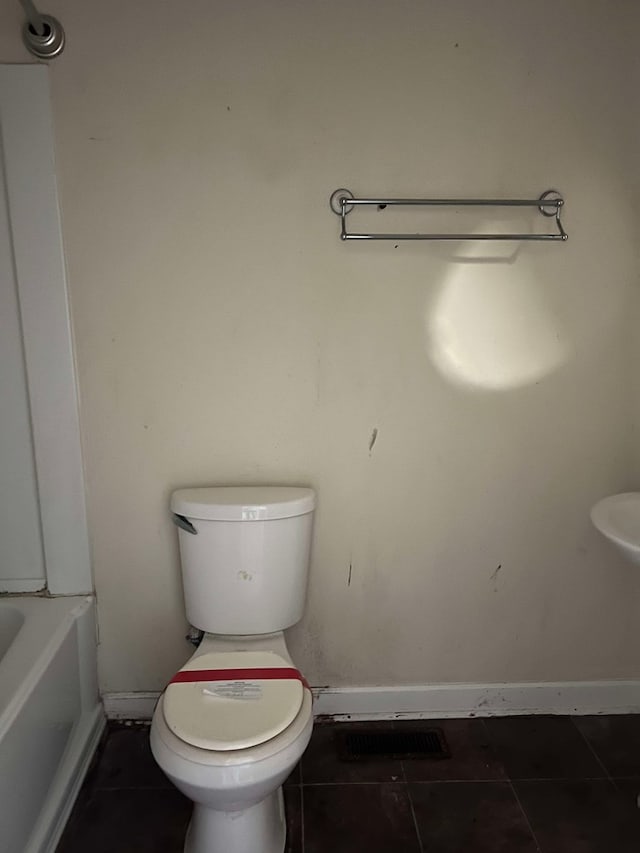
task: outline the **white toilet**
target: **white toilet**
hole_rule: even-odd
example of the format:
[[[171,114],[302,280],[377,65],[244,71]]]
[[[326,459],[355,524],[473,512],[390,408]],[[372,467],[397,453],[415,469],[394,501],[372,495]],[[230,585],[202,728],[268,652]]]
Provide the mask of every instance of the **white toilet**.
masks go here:
[[[191,624],[205,632],[203,640],[186,665],[174,676],[158,701],[151,726],[151,748],[156,761],[174,785],[195,803],[184,847],[185,853],[284,853],[286,836],[282,784],[301,757],[310,739],[313,724],[311,691],[289,656],[283,631],[300,620],[304,608],[315,495],[311,489],[288,487],[217,487],[180,490],[172,495],[171,506],[178,527],[186,613]]]

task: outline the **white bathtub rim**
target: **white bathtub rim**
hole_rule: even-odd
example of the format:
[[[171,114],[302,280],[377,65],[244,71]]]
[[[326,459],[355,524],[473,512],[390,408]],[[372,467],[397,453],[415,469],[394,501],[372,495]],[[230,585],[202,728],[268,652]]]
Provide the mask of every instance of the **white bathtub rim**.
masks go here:
[[[0,741],[5,736],[24,705],[46,671],[74,624],[86,610],[92,606],[94,599],[90,596],[78,596],[51,599],[42,597],[21,597],[13,596],[6,599],[0,597],[0,608],[3,600],[7,600],[12,606],[20,608],[20,603],[24,603],[25,619],[13,642],[0,662]],[[69,606],[68,610],[64,609],[52,634],[47,636],[46,644],[42,650],[29,660],[24,660],[26,650],[22,647],[21,636],[32,627],[39,629],[41,625],[31,626],[33,615],[30,611],[42,608],[51,609],[54,601],[63,601]],[[36,605],[31,602],[42,602]]]
[[[0,595],[4,596],[15,595],[23,595],[43,592],[46,588],[46,581],[40,578],[37,579],[18,579],[20,580],[6,579],[0,581]]]

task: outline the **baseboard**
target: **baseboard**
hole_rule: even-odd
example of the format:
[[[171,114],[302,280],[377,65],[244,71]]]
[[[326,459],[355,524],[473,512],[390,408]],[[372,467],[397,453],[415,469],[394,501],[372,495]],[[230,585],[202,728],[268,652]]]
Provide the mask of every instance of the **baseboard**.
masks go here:
[[[122,693],[107,693],[102,695],[103,706],[108,719],[115,720],[151,720],[160,692],[124,692]]]
[[[428,719],[453,717],[496,716],[535,714],[575,715],[631,713],[640,712],[640,681],[605,681],[597,682],[517,683],[493,684],[448,684],[401,687],[385,687],[321,688],[315,691],[314,712],[316,716],[329,716],[339,719],[363,720],[370,719]]]
[[[574,715],[640,713],[640,681],[622,681],[479,684],[448,684],[395,687],[314,687],[314,715],[329,716],[339,720],[398,719],[432,719],[436,718],[536,714]],[[105,711],[109,719],[150,720],[160,693],[110,693],[103,696]]]

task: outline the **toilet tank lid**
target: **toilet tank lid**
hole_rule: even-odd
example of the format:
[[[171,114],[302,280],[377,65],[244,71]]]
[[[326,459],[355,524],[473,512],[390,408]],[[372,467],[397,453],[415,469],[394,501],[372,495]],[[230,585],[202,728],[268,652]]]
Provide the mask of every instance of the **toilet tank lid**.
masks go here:
[[[220,486],[216,487],[183,489],[175,491],[171,498],[171,512],[193,519],[225,521],[251,521],[277,519],[299,516],[312,512],[315,507],[315,492],[309,488],[282,486]]]

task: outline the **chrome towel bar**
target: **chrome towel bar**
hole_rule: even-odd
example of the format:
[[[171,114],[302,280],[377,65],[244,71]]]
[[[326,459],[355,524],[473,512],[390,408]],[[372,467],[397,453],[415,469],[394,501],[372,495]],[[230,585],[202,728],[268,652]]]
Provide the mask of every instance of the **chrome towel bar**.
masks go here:
[[[537,199],[483,199],[371,198],[355,198],[349,190],[342,188],[334,191],[330,198],[331,210],[341,218],[341,229],[340,236],[342,240],[435,240],[464,241],[468,240],[501,241],[566,241],[568,236],[563,227],[560,217],[564,199],[556,190],[547,190]],[[377,206],[380,211],[392,206],[459,207],[535,207],[544,217],[554,217],[557,229],[556,233],[503,233],[499,234],[467,233],[356,233],[347,231],[347,216],[357,205],[370,206]]]

